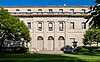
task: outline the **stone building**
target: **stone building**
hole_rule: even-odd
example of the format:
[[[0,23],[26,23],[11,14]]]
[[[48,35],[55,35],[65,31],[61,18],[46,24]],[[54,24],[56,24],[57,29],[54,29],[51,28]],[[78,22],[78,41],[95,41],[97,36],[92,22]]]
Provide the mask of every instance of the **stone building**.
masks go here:
[[[10,14],[17,17],[26,24],[29,29],[30,33],[30,35],[32,39],[30,42],[30,47],[29,45],[30,51],[33,51],[35,49],[39,51],[42,50],[59,50],[63,47],[67,45],[68,45],[72,46],[74,41],[76,41],[78,46],[82,46],[83,45],[82,42],[84,37],[83,36],[85,32],[88,28],[88,22],[86,25],[86,19],[84,19],[84,17],[90,15],[86,13],[89,11],[89,7],[87,6],[68,6],[64,5],[66,6],[5,6],[4,9],[9,12],[12,13]]]

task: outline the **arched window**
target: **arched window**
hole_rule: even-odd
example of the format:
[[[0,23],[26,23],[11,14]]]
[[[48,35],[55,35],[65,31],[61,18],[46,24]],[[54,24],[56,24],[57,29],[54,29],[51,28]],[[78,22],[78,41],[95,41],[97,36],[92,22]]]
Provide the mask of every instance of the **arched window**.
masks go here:
[[[61,36],[57,39],[60,40],[65,40],[63,36]]]
[[[54,40],[54,39],[51,35],[50,37],[49,35],[48,40]]]
[[[37,40],[43,40],[43,37],[39,36],[38,36]]]

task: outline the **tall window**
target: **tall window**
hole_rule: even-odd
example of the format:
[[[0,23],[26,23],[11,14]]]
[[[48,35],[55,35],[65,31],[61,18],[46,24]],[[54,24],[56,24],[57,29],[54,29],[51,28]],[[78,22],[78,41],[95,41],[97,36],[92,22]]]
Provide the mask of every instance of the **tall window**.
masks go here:
[[[73,13],[74,13],[74,9],[70,9],[70,12]]]
[[[82,29],[86,29],[86,23],[84,22],[82,22]]]
[[[51,9],[49,9],[49,12],[53,12],[53,10]]]
[[[27,22],[29,30],[30,28],[31,30],[31,22]]]
[[[63,22],[59,22],[59,31],[63,31],[63,26],[64,28]]]
[[[49,30],[49,31],[53,31],[53,22],[49,22],[48,26]]]
[[[74,29],[74,22],[70,22],[70,29]]]
[[[63,9],[59,9],[59,12],[63,12]]]
[[[38,31],[42,31],[42,22],[38,22]]]

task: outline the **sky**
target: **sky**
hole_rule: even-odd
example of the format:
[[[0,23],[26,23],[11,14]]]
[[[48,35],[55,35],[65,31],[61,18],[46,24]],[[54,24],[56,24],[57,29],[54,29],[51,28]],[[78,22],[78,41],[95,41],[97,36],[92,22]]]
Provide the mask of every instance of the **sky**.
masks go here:
[[[67,4],[69,6],[91,6],[95,5],[95,0],[0,0],[0,6],[62,6],[63,4]]]

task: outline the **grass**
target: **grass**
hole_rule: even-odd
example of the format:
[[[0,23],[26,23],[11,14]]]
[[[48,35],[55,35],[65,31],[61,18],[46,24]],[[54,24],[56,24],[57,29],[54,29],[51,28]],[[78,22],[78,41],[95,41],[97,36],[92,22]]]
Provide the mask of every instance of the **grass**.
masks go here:
[[[81,55],[67,54],[6,54],[4,55],[0,55],[0,62],[100,62],[100,56],[93,56],[85,55]]]

